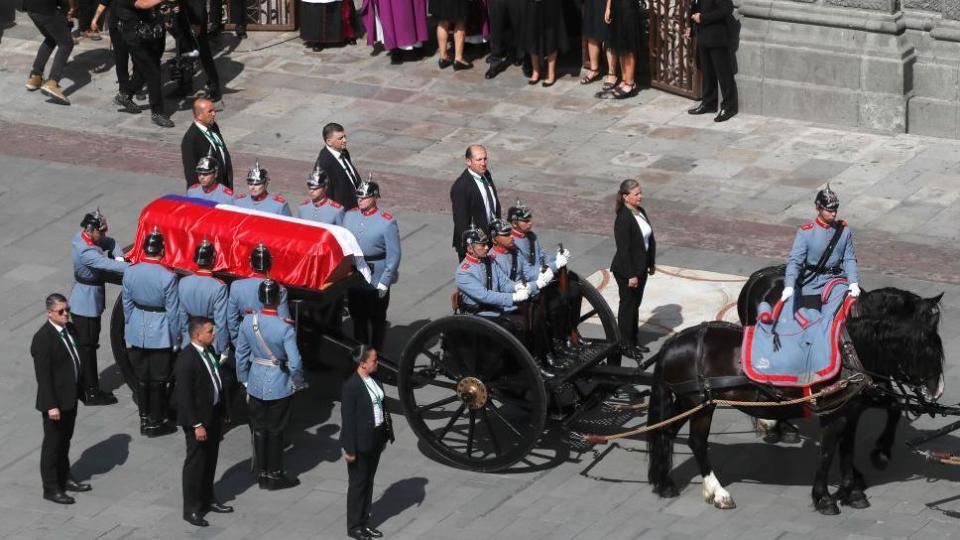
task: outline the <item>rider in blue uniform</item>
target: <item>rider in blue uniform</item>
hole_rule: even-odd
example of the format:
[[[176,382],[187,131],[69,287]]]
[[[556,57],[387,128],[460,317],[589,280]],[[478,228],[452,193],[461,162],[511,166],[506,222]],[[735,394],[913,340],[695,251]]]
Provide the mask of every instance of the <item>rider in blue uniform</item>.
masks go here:
[[[269,176],[267,170],[260,168],[258,161],[255,166],[249,170],[247,178],[248,192],[238,196],[234,201],[237,206],[286,216],[293,216],[285,199],[279,195],[270,195],[268,191]]]
[[[212,155],[213,147],[211,146],[210,153],[199,160],[195,168],[197,176],[197,183],[192,184],[187,190],[186,196],[215,202],[219,204],[232,204],[234,199],[234,194],[233,190],[217,182],[218,168],[219,168],[218,161]]]
[[[283,434],[289,421],[291,400],[293,393],[305,386],[293,321],[280,317],[277,308],[280,302],[280,285],[274,281],[267,279],[258,286],[258,297],[263,309],[245,315],[235,344],[238,380],[245,386],[249,399],[248,408],[254,439],[255,460],[258,471],[258,482],[261,489],[276,490],[298,485],[300,480],[286,476],[283,465]]]
[[[307,180],[308,198],[302,200],[298,209],[298,216],[303,219],[335,225],[343,225],[345,210],[341,204],[327,197],[327,192],[329,181],[329,176],[317,163]]]
[[[250,258],[251,269],[255,276],[233,281],[229,289],[227,315],[227,324],[231,340],[235,343],[237,339],[240,324],[246,312],[258,312],[263,308],[257,292],[261,283],[265,280],[272,265],[272,258],[268,250],[263,244],[259,244],[251,251]],[[287,291],[283,286],[278,284],[280,295],[280,301],[276,308],[282,318],[290,318],[290,314],[287,304]]]
[[[548,268],[542,269],[537,265],[530,265],[525,257],[521,256],[515,245],[510,224],[498,218],[492,221],[489,226],[492,243],[492,247],[488,252],[488,256],[503,274],[507,276],[510,281],[517,282],[525,280],[530,289],[531,298],[537,296],[539,290],[547,285],[553,280],[554,272]]]
[[[145,256],[141,262],[132,265],[124,272],[122,297],[125,325],[125,341],[128,348],[128,355],[138,382],[137,394],[140,416],[141,434],[152,437],[176,431],[176,427],[166,422],[168,390],[174,354],[179,346],[182,334],[180,324],[178,291],[176,274],[161,264],[164,252],[164,238],[156,227],[144,240],[143,249]]]
[[[825,285],[832,280],[838,278],[847,278],[850,297],[857,297],[860,293],[859,281],[860,277],[852,237],[852,232],[845,221],[836,219],[839,206],[839,198],[828,186],[817,193],[815,201],[818,214],[814,221],[803,225],[798,229],[785,271],[785,287],[782,294],[783,301],[797,293],[795,304],[800,307],[820,309],[820,299]],[[835,236],[839,237],[832,250],[823,262],[821,260]]]
[[[532,211],[518,199],[515,206],[508,208],[507,219],[513,227],[514,244],[520,255],[526,260],[529,265],[539,267],[546,266],[555,273],[561,268],[565,267],[569,260],[570,256],[569,250],[560,251],[554,255],[549,254],[544,251],[538,237],[533,231]]]
[[[229,343],[229,331],[227,327],[227,309],[228,289],[225,283],[212,275],[216,255],[214,246],[205,239],[195,250],[194,261],[197,265],[196,273],[180,278],[178,289],[181,323],[184,332],[182,344],[191,341],[187,330],[189,317],[201,316],[213,320],[215,327],[215,339],[212,347],[221,357],[221,363],[225,360]]]
[[[356,238],[366,261],[370,267],[372,278],[370,283],[348,290],[348,305],[354,325],[354,337],[362,343],[371,344],[376,350],[383,350],[391,285],[397,282],[401,253],[399,230],[396,218],[390,213],[377,208],[380,192],[377,182],[369,181],[361,184],[355,191],[359,206],[347,212],[343,224]]]
[[[106,235],[108,227],[105,217],[98,210],[85,215],[81,223],[81,229],[73,236],[71,250],[75,280],[70,296],[70,312],[76,331],[77,350],[81,365],[81,376],[86,405],[106,405],[118,403],[113,394],[100,389],[97,362],[97,352],[101,328],[101,317],[105,307],[105,288],[102,272],[112,272],[123,273],[129,265],[124,259],[114,240]]]

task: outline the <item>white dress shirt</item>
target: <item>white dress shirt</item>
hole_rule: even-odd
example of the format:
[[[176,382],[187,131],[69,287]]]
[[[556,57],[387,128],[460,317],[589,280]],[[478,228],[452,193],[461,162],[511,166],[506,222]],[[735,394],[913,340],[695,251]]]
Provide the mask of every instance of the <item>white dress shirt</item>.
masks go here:
[[[212,145],[217,150],[221,157],[221,162],[226,163],[225,149],[225,143],[221,137],[208,129],[205,125],[197,121],[193,122],[209,142],[210,140]],[[219,140],[220,144],[219,145],[212,142],[214,140]]]
[[[70,341],[69,344],[65,338],[64,340],[63,333],[64,327],[59,326],[51,321],[49,322],[57,332],[61,339],[67,349],[68,353],[73,361],[71,362],[73,366],[75,374],[75,379],[79,381],[78,365],[79,361],[79,357],[74,357],[74,350],[78,356],[78,351],[76,347],[76,344],[71,334],[67,331],[67,336]]]
[[[214,393],[213,405],[217,405],[220,400],[220,393],[217,389],[222,388],[222,381],[218,371],[213,371],[205,356],[205,352],[203,347],[193,342],[190,342],[197,351],[200,356],[201,360],[207,371],[211,379]]]
[[[384,396],[383,390],[379,386],[371,377],[361,377],[362,382],[366,388],[373,405],[374,421],[375,427],[378,427],[383,424],[384,420],[383,402]]]
[[[643,238],[645,249],[649,251],[649,239],[652,234],[652,227],[640,211],[634,212],[634,216],[641,230]]]

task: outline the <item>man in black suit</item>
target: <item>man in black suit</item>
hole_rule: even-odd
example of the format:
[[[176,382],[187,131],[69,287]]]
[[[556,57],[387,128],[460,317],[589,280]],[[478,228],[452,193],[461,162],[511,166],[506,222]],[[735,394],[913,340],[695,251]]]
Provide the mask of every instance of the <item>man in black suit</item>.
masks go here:
[[[454,224],[452,246],[457,251],[458,262],[464,259],[464,247],[461,236],[471,223],[484,232],[489,229],[489,225],[492,220],[501,216],[501,207],[496,189],[487,166],[487,151],[482,145],[471,145],[466,149],[465,156],[466,168],[451,187],[450,195]]]
[[[322,136],[325,142],[325,147],[319,153],[316,164],[329,175],[328,197],[342,205],[346,211],[358,207],[355,192],[362,182],[360,173],[353,164],[347,146],[347,136],[342,125],[335,123],[328,123],[323,127]]]
[[[69,320],[69,308],[66,297],[55,292],[46,298],[47,322],[34,334],[31,345],[38,388],[37,392],[36,407],[42,414],[44,435],[41,450],[40,467],[44,498],[59,504],[72,504],[76,501],[64,491],[82,492],[92,490],[89,484],[76,482],[70,477],[69,450],[75,424],[78,405],[78,398],[82,399],[83,393],[81,382],[82,372],[76,345],[76,335]]]
[[[228,397],[221,377],[218,357],[212,346],[215,336],[213,319],[201,316],[194,316],[189,319],[187,328],[192,342],[180,353],[176,365],[176,384],[175,391],[178,420],[184,431],[186,439],[186,454],[182,475],[182,486],[184,503],[183,518],[194,526],[205,527],[210,524],[204,519],[205,512],[228,513],[233,511],[232,507],[221,504],[214,496],[213,487],[219,448]]]
[[[698,55],[702,76],[702,100],[699,105],[689,110],[689,114],[697,115],[716,112],[718,104],[718,84],[722,97],[720,111],[713,121],[722,122],[734,117],[738,111],[738,99],[733,64],[733,53],[730,47],[735,36],[731,35],[731,29],[734,25],[732,0],[694,0],[691,6],[690,20],[694,23],[692,32],[696,34]],[[686,38],[691,37],[691,30],[688,25],[684,33]]]
[[[381,454],[388,440],[392,441],[392,431],[390,417],[383,404],[384,394],[382,383],[373,376],[378,367],[378,354],[375,349],[366,345],[361,345],[354,352],[354,359],[357,365],[356,371],[343,383],[341,405],[341,428],[340,441],[348,468],[347,517],[348,536],[360,540],[383,537],[382,533],[368,524],[374,480]]]
[[[213,102],[208,99],[201,98],[195,100],[193,106],[194,121],[185,133],[181,143],[181,150],[184,173],[187,188],[198,181],[195,168],[199,160],[211,153],[218,163],[218,171],[217,182],[233,190],[233,178],[232,161],[219,127],[215,120],[216,113]]]

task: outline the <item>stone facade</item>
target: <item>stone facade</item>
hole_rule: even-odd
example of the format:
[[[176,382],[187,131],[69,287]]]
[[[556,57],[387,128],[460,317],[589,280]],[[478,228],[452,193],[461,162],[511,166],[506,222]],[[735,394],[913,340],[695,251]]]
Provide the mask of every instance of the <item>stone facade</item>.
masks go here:
[[[802,119],[890,132],[907,132],[960,139],[960,0],[737,0],[741,29],[738,55],[741,109],[747,112]]]

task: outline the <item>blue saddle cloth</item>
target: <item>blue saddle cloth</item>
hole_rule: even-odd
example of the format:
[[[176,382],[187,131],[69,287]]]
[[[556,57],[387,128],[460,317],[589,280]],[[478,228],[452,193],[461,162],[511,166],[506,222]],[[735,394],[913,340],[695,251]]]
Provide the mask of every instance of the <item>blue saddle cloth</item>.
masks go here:
[[[842,363],[838,342],[841,329],[850,307],[855,300],[847,295],[847,281],[841,278],[830,282],[823,290],[821,310],[800,308],[795,313],[793,303],[796,295],[774,307],[765,302],[761,303],[758,309],[758,323],[745,328],[741,352],[741,369],[751,380],[776,386],[806,387],[832,379],[839,373]],[[774,329],[779,339],[779,349],[774,344]]]

